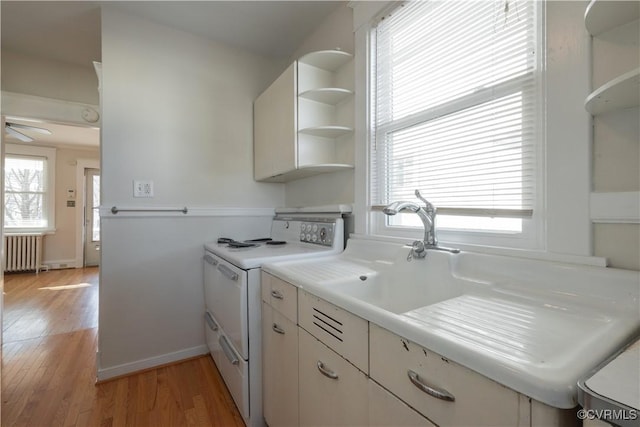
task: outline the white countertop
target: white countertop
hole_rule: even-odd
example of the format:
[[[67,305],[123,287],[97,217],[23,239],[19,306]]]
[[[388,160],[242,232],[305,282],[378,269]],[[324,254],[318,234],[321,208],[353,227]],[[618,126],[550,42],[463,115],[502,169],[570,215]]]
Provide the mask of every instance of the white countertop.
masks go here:
[[[433,262],[450,263],[446,267],[430,265],[428,271],[453,269],[452,282],[462,290],[456,295],[436,298],[433,303],[408,310],[406,304],[385,305],[385,295],[379,295],[379,304],[370,296],[363,299],[339,291],[341,281],[356,280],[361,276],[369,276],[359,285],[364,290],[369,282],[373,287],[375,275],[389,274],[394,265],[406,258],[406,249],[397,244],[395,259],[388,255],[394,245],[388,244],[378,252],[367,243],[351,241],[343,255],[314,260],[286,262],[262,265],[264,270],[340,307],[446,357],[521,393],[554,407],[571,408],[577,406],[577,381],[627,342],[640,331],[640,312],[638,308],[639,274],[618,270],[502,257],[468,254],[447,257],[429,254]],[[415,261],[406,268],[420,268],[420,261]],[[393,282],[391,287],[408,285]],[[417,300],[426,296],[415,294]]]

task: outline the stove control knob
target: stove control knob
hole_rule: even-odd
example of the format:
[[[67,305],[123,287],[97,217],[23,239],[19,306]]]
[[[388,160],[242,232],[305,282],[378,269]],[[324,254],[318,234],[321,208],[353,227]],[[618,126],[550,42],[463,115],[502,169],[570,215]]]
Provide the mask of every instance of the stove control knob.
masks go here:
[[[327,237],[327,229],[324,227],[323,226],[320,230],[319,234],[320,240],[321,242],[325,242]]]
[[[308,232],[306,235],[306,237],[305,235],[307,241],[310,241],[311,240],[311,236]]]
[[[302,222],[301,229],[303,232],[306,231],[306,225],[307,224],[303,223]]]
[[[315,234],[313,234],[312,237],[312,242],[316,242],[318,240],[318,236]]]
[[[305,240],[305,235],[306,234],[302,233],[300,235],[300,240],[303,241]]]
[[[312,228],[312,230],[314,233],[317,232],[318,228],[318,225],[316,224],[314,224]]]

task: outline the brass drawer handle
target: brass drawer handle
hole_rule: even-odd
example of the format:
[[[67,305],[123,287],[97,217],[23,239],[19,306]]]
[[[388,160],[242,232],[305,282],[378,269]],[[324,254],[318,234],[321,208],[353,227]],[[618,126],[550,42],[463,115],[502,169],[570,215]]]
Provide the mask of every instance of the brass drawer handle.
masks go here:
[[[274,298],[281,300],[285,299],[284,298],[283,294],[281,292],[277,291],[273,290],[275,291],[271,291],[271,296]]]
[[[407,373],[410,380],[416,387],[425,393],[433,397],[443,400],[452,402],[455,401],[455,397],[450,393],[444,389],[440,389],[430,386],[423,382],[417,373],[411,370],[408,370]]]

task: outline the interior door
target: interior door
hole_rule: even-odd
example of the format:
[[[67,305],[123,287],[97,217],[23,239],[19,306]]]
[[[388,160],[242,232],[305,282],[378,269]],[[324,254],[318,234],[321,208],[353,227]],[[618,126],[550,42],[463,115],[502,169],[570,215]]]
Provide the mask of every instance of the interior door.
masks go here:
[[[84,248],[84,263],[85,267],[92,266],[98,266],[100,262],[100,219],[99,215],[100,197],[100,171],[97,169],[85,169],[85,228],[84,233],[85,237]]]

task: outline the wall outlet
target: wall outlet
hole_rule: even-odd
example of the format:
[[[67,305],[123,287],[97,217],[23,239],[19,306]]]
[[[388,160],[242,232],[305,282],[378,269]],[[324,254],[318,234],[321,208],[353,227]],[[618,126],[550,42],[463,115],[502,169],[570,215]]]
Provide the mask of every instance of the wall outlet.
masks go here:
[[[142,198],[150,198],[154,196],[153,191],[153,181],[149,180],[133,180],[133,197]]]

